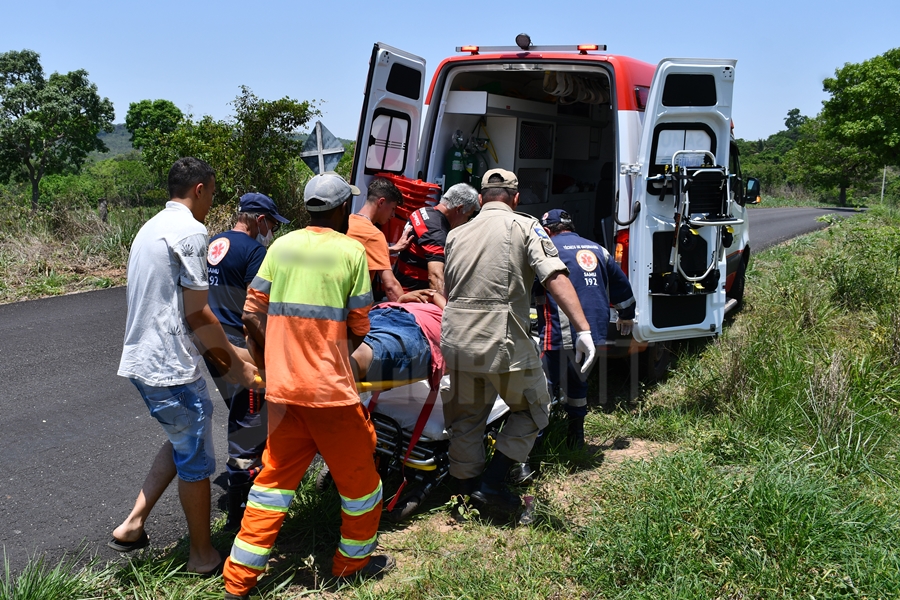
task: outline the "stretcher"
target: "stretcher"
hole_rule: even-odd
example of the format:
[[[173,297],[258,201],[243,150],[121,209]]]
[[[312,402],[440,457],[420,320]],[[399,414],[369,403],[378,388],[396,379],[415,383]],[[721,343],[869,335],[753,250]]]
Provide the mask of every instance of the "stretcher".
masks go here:
[[[357,383],[361,401],[369,410],[377,438],[375,454],[376,464],[383,481],[384,491],[384,517],[395,522],[403,520],[416,511],[431,491],[443,481],[449,473],[449,434],[445,427],[442,408],[443,396],[449,388],[449,377],[445,375],[438,380],[438,389],[431,399],[432,386],[429,380],[366,382]],[[509,407],[497,396],[488,420],[486,438],[489,444],[509,412]],[[327,465],[319,471],[316,482],[317,491],[323,492],[333,484]]]

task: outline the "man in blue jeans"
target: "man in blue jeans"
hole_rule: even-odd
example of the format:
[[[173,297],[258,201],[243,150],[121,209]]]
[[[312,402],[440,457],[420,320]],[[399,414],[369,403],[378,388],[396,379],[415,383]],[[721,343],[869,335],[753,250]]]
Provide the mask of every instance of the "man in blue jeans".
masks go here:
[[[165,208],[145,224],[134,239],[128,261],[126,294],[128,306],[124,343],[118,374],[129,378],[139,391],[152,416],[162,425],[168,440],[157,453],[129,516],[114,531],[109,546],[123,553],[147,546],[149,540],[144,525],[153,507],[174,477],[178,476],[179,498],[187,521],[190,543],[187,571],[208,575],[221,567],[223,558],[210,541],[210,476],[216,471],[211,422],[213,407],[200,368],[201,352],[207,353],[229,381],[253,388],[257,371],[247,355],[229,343],[221,326],[208,306],[207,231],[202,223],[209,211],[216,188],[215,173],[207,163],[194,158],[183,158],[175,162],[168,175],[170,199]]]
[[[247,287],[255,277],[278,228],[289,220],[280,215],[273,200],[264,194],[254,192],[245,194],[240,198],[238,218],[232,229],[214,236],[210,241],[207,256],[209,276],[209,306],[222,325],[229,342],[240,348],[247,348],[243,332],[242,313],[247,294]],[[240,526],[250,489],[256,476],[262,467],[262,454],[266,444],[267,428],[264,391],[248,389],[240,385],[227,382],[221,375],[215,363],[207,357],[207,366],[228,409],[228,459],[226,465],[228,476],[226,531],[236,531]]]

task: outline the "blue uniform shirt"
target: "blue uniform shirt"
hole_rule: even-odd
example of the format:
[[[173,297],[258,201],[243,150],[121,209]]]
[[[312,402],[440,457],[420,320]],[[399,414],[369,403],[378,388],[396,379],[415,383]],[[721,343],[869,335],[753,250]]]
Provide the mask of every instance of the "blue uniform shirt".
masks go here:
[[[605,248],[572,232],[565,231],[551,238],[559,253],[559,257],[568,267],[570,280],[574,287],[589,325],[595,345],[602,345],[605,341],[610,319],[610,304],[615,305],[622,319],[634,319],[635,303],[630,283],[618,264]],[[542,351],[568,349],[573,348],[576,333],[565,314],[561,312],[556,302],[541,285],[536,283],[535,288],[541,347]]]
[[[211,239],[208,248],[209,295],[208,304],[228,334],[243,336],[242,314],[248,285],[256,275],[266,253],[265,247],[256,240],[243,232],[231,230],[215,236]]]

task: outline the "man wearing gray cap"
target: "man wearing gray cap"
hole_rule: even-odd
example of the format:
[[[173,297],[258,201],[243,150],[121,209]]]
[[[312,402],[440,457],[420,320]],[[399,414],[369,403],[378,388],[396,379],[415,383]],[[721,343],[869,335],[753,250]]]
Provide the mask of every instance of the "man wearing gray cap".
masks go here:
[[[586,356],[581,369],[589,369],[596,352],[586,320],[564,263],[539,221],[530,215],[514,212],[519,200],[516,175],[503,169],[492,169],[482,177],[481,211],[473,220],[449,233],[446,246],[445,286],[448,301],[443,315],[441,347],[450,376],[450,400],[443,403],[445,420],[450,431],[450,474],[458,480],[458,493],[511,512],[520,506],[520,497],[506,488],[504,480],[511,465],[527,460],[539,431],[548,425],[550,398],[537,347],[530,335],[530,295],[535,277],[549,290],[576,329],[576,361]],[[483,429],[498,392],[512,412],[499,435],[490,464],[484,469]]]
[[[245,194],[240,199],[237,221],[232,229],[214,236],[210,241],[207,253],[209,280],[209,306],[222,325],[229,341],[237,347],[246,348],[241,318],[248,286],[255,277],[275,233],[281,225],[290,221],[280,215],[273,200],[264,194],[254,192]],[[243,386],[225,381],[213,361],[204,359],[228,410],[228,459],[226,465],[228,476],[226,532],[239,528],[252,482],[262,466],[261,459],[266,440],[266,427],[264,405],[264,390],[249,390]]]
[[[395,561],[387,555],[373,556],[382,506],[382,484],[374,464],[375,432],[360,403],[350,363],[351,339],[355,347],[370,329],[368,315],[373,298],[364,246],[345,235],[350,199],[360,191],[331,171],[313,177],[305,188],[304,197],[310,216],[309,227],[283,235],[273,243],[248,291],[242,319],[249,333],[250,349],[258,365],[265,365],[268,418],[268,437],[263,468],[253,483],[241,526],[224,569],[226,598],[246,598],[264,569],[298,485],[317,451],[328,465],[341,498],[342,520],[340,541],[333,560],[332,575],[342,579],[380,576],[392,568]]]

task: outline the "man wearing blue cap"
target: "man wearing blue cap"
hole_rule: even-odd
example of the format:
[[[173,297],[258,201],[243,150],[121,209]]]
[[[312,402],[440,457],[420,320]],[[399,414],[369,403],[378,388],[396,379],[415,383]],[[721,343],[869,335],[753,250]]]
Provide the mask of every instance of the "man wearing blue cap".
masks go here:
[[[630,335],[635,314],[635,301],[629,281],[610,253],[601,245],[577,235],[570,215],[563,209],[552,209],[541,216],[540,222],[548,234],[569,271],[569,279],[573,285],[589,325],[594,345],[604,345],[610,319],[610,303],[619,311],[616,326],[622,335]],[[575,359],[575,329],[552,295],[536,282],[534,289],[537,307],[542,359],[551,394],[558,397],[563,396],[568,419],[567,441],[570,447],[581,448],[584,444],[584,422],[587,412],[587,377],[589,373],[582,370]]]
[[[256,275],[275,233],[287,219],[280,215],[273,200],[263,193],[245,193],[240,200],[238,218],[233,229],[217,235],[210,240],[207,259],[209,275],[209,305],[221,324],[230,342],[236,346],[246,348],[241,317],[248,286]],[[228,479],[226,531],[233,531],[239,528],[250,488],[262,465],[261,459],[266,441],[267,429],[264,409],[264,390],[249,390],[239,385],[226,382],[212,363],[207,360],[207,365],[229,410],[228,423],[228,460],[226,464]]]

